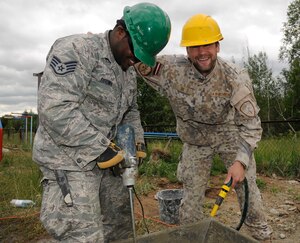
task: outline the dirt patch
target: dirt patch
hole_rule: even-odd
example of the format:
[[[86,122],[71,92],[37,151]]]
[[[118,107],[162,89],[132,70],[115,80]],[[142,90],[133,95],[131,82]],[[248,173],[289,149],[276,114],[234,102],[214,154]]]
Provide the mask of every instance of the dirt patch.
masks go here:
[[[299,228],[300,224],[300,182],[296,180],[288,180],[276,177],[272,178],[264,176],[258,176],[258,181],[261,187],[261,191],[262,195],[268,222],[273,228],[272,240],[267,242],[274,242],[293,243],[300,242],[300,232]],[[149,232],[155,232],[174,227],[174,225],[169,225],[160,221],[159,214],[159,203],[155,196],[158,190],[168,189],[181,188],[180,184],[169,183],[166,179],[162,178],[156,182],[158,189],[154,192],[149,193],[147,196],[139,196],[143,206],[143,211],[137,199],[135,202],[135,209],[136,219],[138,223],[137,231],[138,235],[147,233],[146,227],[142,219],[142,213],[144,210],[144,217]],[[215,219],[227,226],[235,228],[239,223],[241,216],[235,192],[232,189],[227,195],[224,201],[219,209]],[[208,217],[223,182],[226,176],[223,175],[219,176],[215,176],[211,178],[210,187],[207,189],[204,207],[205,211]],[[244,234],[248,234],[243,226],[239,231]]]
[[[283,243],[300,243],[300,181],[296,180],[288,180],[276,177],[272,178],[258,175],[258,184],[262,187],[261,191],[265,207],[265,210],[269,224],[272,226],[273,230],[272,240],[266,242]],[[159,215],[159,206],[158,201],[155,196],[159,190],[168,189],[177,189],[182,187],[177,183],[170,183],[166,178],[159,178],[152,181],[156,186],[156,190],[151,192],[147,195],[139,196],[142,206],[142,208],[139,202],[135,197],[135,214],[137,235],[143,235],[149,232],[155,232],[176,227],[176,225],[169,225],[161,221]],[[31,217],[29,224],[27,219],[24,230],[27,226],[27,230],[21,231],[15,227],[17,222],[22,223],[22,221],[13,219],[0,222],[0,242],[15,242],[46,243],[55,242],[47,234],[40,223],[38,215]],[[229,227],[235,228],[240,221],[241,215],[234,190],[231,190],[227,195],[224,201],[219,209],[215,219]],[[210,212],[224,180],[225,175],[211,177],[210,186],[207,191],[204,206],[205,212],[208,217]],[[39,233],[39,237],[34,237],[34,240],[28,240],[28,232],[32,232],[33,229]],[[239,232],[247,234],[243,226]]]

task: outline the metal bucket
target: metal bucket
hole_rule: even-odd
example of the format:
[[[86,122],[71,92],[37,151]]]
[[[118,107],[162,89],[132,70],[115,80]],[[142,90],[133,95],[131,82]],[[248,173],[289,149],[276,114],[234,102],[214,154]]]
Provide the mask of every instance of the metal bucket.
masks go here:
[[[167,190],[162,190],[157,193],[156,196],[158,200],[159,204],[159,208],[160,220],[166,223],[171,224],[179,224],[179,209],[182,197],[183,197],[183,190],[179,189],[165,189]]]

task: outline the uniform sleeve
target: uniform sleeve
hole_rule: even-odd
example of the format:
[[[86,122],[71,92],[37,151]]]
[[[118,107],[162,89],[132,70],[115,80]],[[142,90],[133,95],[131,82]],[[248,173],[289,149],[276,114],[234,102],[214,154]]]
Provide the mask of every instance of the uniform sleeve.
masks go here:
[[[78,166],[82,168],[102,153],[108,145],[111,142],[88,121],[79,108],[85,97],[84,92],[88,85],[93,67],[93,59],[89,53],[91,52],[81,39],[73,39],[71,40],[58,40],[52,47],[47,58],[47,61],[39,91],[38,103],[39,109],[39,116],[40,122],[56,145],[78,164]]]
[[[135,142],[138,143],[145,143],[144,138],[144,132],[143,128],[141,124],[140,113],[138,109],[137,98],[137,86],[134,90],[134,92],[132,102],[129,109],[124,115],[124,117],[122,121],[122,124],[129,124],[134,128],[135,136]],[[136,81],[135,79],[135,83],[136,85]]]
[[[250,158],[252,155],[254,150],[257,146],[257,143],[261,140],[262,130],[261,123],[260,119],[258,115],[259,109],[253,92],[252,83],[246,70],[243,70],[239,76],[239,81],[236,89],[233,95],[231,102],[234,107],[236,111],[235,118],[235,122],[238,127],[239,131],[239,141],[238,146],[239,146],[236,158],[236,160],[240,161],[246,167],[248,167]]]
[[[165,87],[164,89],[166,79],[165,76],[167,68],[165,63],[163,64],[160,60],[158,61],[157,61],[155,66],[154,68],[150,67],[143,63],[138,63],[135,67],[136,70],[138,75],[150,86],[157,91],[162,95],[165,95]]]

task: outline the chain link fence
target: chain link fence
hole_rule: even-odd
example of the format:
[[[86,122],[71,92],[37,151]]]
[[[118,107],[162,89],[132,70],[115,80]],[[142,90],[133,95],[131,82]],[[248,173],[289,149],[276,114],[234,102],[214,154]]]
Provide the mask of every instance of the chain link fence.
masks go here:
[[[262,121],[263,133],[262,140],[258,143],[258,147],[255,151],[255,156],[257,164],[257,171],[267,174],[274,173],[281,176],[288,176],[300,178],[300,120],[291,120],[287,121]],[[3,144],[10,147],[19,146],[30,150],[32,145],[32,141],[34,137],[34,131],[33,133],[29,130],[24,129],[24,127],[21,127],[17,130],[13,128],[3,129]],[[151,125],[149,126],[144,126],[146,143],[148,139],[158,139],[179,140],[179,139],[176,133],[176,125]]]
[[[257,165],[257,170],[258,172],[270,175],[275,175],[287,177],[300,178],[300,120],[290,120],[288,121],[263,121],[262,123],[263,133],[262,138],[258,145],[257,149],[255,151],[255,157]],[[158,126],[150,125],[152,126],[144,126],[145,132],[162,133],[176,133],[176,125]],[[171,137],[161,135],[155,139],[180,139],[173,136]],[[154,136],[150,137],[146,139],[154,139]]]

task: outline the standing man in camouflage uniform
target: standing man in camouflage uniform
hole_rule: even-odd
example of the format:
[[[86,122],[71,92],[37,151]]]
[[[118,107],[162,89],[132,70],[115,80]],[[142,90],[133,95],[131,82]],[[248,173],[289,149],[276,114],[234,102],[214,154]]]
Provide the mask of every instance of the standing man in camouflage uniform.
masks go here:
[[[172,56],[168,55],[159,57],[156,66],[152,68],[142,64],[135,65],[138,71],[152,87],[168,97],[177,121],[177,132],[183,143],[183,150],[177,171],[178,177],[183,183],[184,194],[179,212],[181,224],[192,223],[203,219],[202,205],[214,155],[220,155],[228,170],[225,183],[229,182],[230,178],[234,179],[231,187],[235,187],[241,205],[243,205],[244,194],[242,181],[246,175],[249,186],[250,196],[248,215],[245,222],[253,237],[257,239],[269,239],[272,230],[268,225],[264,216],[261,195],[256,184],[256,165],[253,152],[261,138],[262,130],[258,114],[259,110],[253,92],[251,81],[246,71],[238,68],[216,56],[220,49],[219,41],[223,39],[218,24],[209,16],[202,14],[197,14],[189,19],[183,27],[181,45],[186,47],[187,55]]]
[[[155,63],[155,55],[162,50],[168,41],[171,27],[168,15],[157,6],[149,3],[141,3],[133,6],[124,8],[122,19],[118,20],[114,29],[101,34],[84,34],[70,36],[58,39],[53,45],[47,57],[47,63],[42,78],[38,95],[39,127],[35,137],[33,152],[33,159],[38,163],[43,174],[43,198],[41,212],[41,220],[45,228],[55,239],[65,242],[108,242],[119,239],[125,239],[132,236],[132,228],[129,195],[128,190],[122,183],[122,178],[114,174],[113,166],[121,162],[124,157],[124,152],[112,143],[120,125],[127,124],[133,128],[135,133],[135,143],[144,144],[143,132],[136,101],[137,90],[136,75],[133,65],[140,61],[152,67]]]

